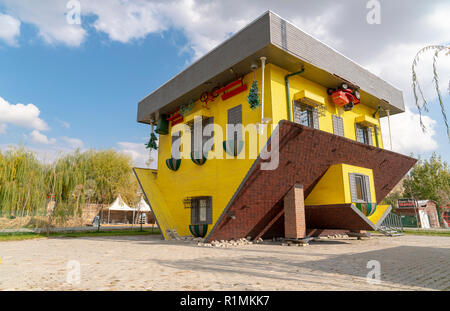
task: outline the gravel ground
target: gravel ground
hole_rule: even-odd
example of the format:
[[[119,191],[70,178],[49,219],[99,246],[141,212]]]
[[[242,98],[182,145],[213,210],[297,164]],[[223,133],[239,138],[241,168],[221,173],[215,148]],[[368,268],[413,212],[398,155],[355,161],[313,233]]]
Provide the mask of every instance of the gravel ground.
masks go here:
[[[450,237],[407,235],[393,238],[378,236],[362,240],[348,239],[344,240],[332,239],[321,240],[302,247],[280,245],[272,242],[223,248],[201,246],[189,241],[163,241],[157,236],[133,236],[41,239],[0,243],[0,290],[286,290],[450,290]],[[380,262],[380,284],[369,283],[366,276],[372,269],[366,267],[371,259]]]

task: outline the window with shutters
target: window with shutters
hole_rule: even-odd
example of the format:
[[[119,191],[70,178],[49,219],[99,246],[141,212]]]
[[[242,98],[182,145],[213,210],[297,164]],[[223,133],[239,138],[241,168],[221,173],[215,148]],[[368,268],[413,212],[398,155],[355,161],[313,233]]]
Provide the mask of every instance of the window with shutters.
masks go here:
[[[214,118],[210,117],[201,121],[201,132],[195,132],[194,123],[190,124],[191,138],[191,151],[195,151],[196,156],[200,157],[201,152],[213,150],[213,144],[211,139],[214,135],[214,132],[205,133],[205,128],[206,126],[214,124]],[[208,143],[209,141],[209,145],[207,145]]]
[[[294,105],[294,122],[299,124],[317,129],[319,129],[319,115],[317,109],[309,105],[308,105],[301,103],[295,102]]]
[[[228,117],[227,124],[231,126],[227,128],[227,139],[237,141],[242,139],[242,105],[239,105],[228,110]]]
[[[212,197],[195,197],[191,199],[191,224],[194,225],[208,224],[212,224]]]
[[[373,145],[372,138],[372,132],[370,128],[368,127],[363,126],[359,124],[357,124],[355,125],[356,131],[356,140],[359,142],[370,145]]]
[[[334,134],[340,136],[345,137],[344,130],[344,125],[343,118],[336,115],[333,115],[332,118],[333,124],[333,128]]]
[[[350,180],[350,188],[351,192],[352,202],[357,203],[371,203],[370,182],[369,176],[358,174],[351,173],[349,174]]]

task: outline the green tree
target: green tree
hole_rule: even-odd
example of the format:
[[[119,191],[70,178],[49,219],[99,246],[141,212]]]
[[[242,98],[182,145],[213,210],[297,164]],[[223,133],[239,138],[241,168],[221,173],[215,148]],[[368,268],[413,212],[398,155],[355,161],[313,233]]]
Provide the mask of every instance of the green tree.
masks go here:
[[[39,212],[42,212],[45,205],[47,195],[46,178],[46,167],[36,158],[35,154],[23,148],[11,148],[3,153],[0,151],[0,216],[16,216],[33,215]]]
[[[132,162],[129,157],[114,150],[91,150],[84,152],[77,151],[61,156],[51,164],[45,164],[39,161],[34,153],[23,148],[11,148],[4,152],[0,152],[0,216],[7,217],[16,216],[14,217],[45,215],[47,211],[46,207],[47,199],[50,194],[54,195],[56,205],[54,216],[62,221],[73,216],[80,216],[84,205],[88,203],[110,204],[120,193],[128,205],[133,205],[139,201],[139,189],[137,181],[132,172]]]
[[[428,160],[419,160],[405,179],[403,183],[404,190],[403,197],[419,200],[424,199],[433,200],[437,202],[439,206],[449,204],[448,199],[448,195],[450,192],[450,170],[447,162],[443,161],[441,157],[434,153]]]
[[[383,201],[382,204],[387,205],[391,205],[395,212],[395,209],[397,205],[397,200],[402,198],[403,196],[402,192],[400,191],[391,191],[393,192],[389,193]]]

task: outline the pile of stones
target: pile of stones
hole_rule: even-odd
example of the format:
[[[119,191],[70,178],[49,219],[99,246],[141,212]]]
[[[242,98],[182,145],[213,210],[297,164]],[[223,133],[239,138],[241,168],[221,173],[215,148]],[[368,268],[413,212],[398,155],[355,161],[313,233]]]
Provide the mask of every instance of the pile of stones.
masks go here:
[[[333,235],[329,235],[325,237],[321,237],[321,238],[330,239],[348,239],[349,237],[348,235],[344,234],[337,234]]]
[[[242,246],[262,243],[263,239],[260,238],[254,241],[251,241],[251,237],[243,238],[236,240],[232,239],[227,241],[226,240],[214,241],[207,243],[204,238],[195,237],[191,235],[187,236],[180,236],[175,229],[171,230],[169,229],[165,231],[171,240],[182,241],[197,243],[198,246],[225,248],[236,246]]]
[[[242,239],[234,240],[228,240],[230,241],[223,240],[217,241],[213,241],[209,243],[205,243],[204,241],[199,241],[197,245],[200,246],[210,247],[225,248],[233,247],[238,246],[243,246],[262,243],[264,241],[260,238],[255,241],[251,241],[251,239],[247,238],[240,238]]]

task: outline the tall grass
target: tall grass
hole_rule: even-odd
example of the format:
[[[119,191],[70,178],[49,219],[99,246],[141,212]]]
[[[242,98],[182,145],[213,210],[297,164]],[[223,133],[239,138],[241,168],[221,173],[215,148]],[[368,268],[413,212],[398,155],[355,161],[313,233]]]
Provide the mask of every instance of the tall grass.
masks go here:
[[[56,203],[53,216],[63,220],[69,217],[81,215],[83,206],[87,203],[110,204],[119,193],[128,204],[134,204],[139,200],[137,183],[132,174],[132,165],[130,157],[112,150],[105,150],[101,151],[91,150],[84,152],[76,151],[59,158],[51,164],[45,164],[39,161],[36,155],[32,152],[23,148],[13,148],[0,153],[0,216],[9,218],[31,216],[46,216],[48,199],[53,196]]]

